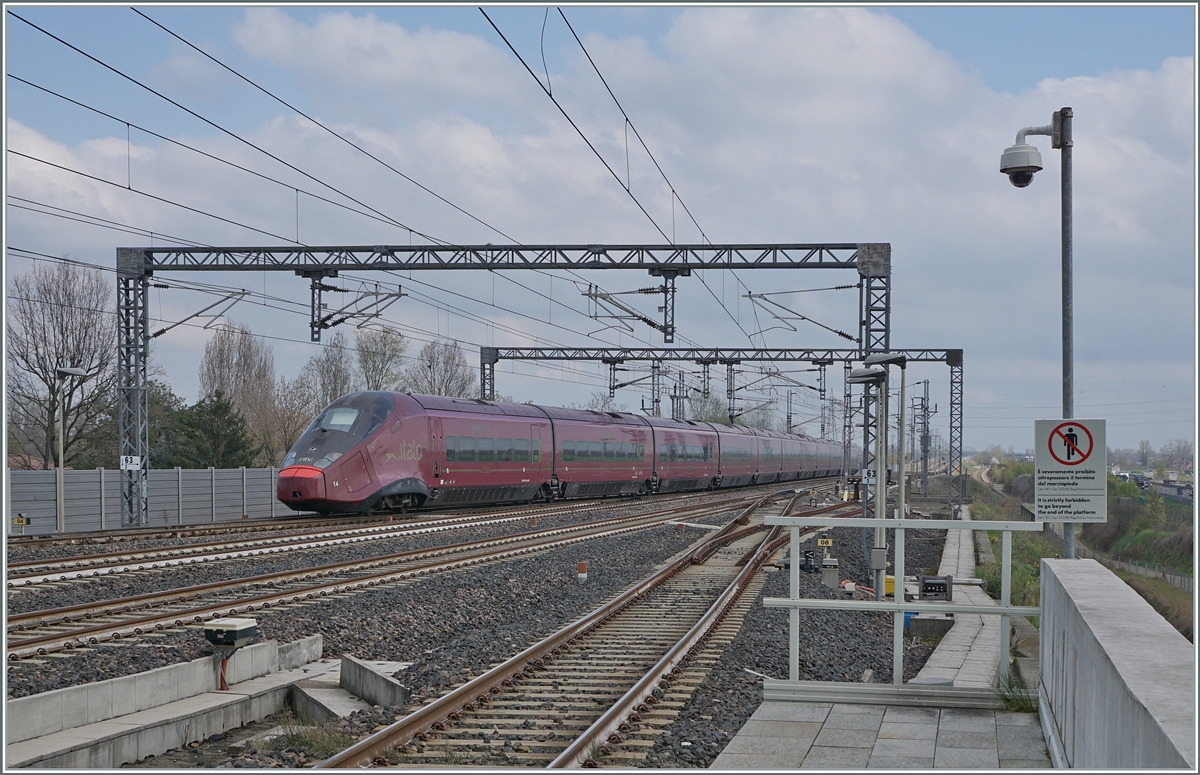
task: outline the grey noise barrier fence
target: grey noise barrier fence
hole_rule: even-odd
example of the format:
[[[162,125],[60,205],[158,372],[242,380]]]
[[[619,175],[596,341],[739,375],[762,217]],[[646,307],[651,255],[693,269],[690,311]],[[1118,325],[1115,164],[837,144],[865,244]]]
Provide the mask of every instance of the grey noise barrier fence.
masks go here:
[[[299,514],[275,499],[278,468],[194,469],[150,469],[148,479],[149,527],[204,524],[235,520],[293,516]],[[121,470],[98,468],[87,470],[65,470],[64,499],[66,532],[81,532],[121,528]],[[6,521],[9,535],[21,535],[21,528],[13,526],[12,518],[22,514],[30,520],[23,530],[27,536],[56,533],[56,470],[10,470],[10,512]]]

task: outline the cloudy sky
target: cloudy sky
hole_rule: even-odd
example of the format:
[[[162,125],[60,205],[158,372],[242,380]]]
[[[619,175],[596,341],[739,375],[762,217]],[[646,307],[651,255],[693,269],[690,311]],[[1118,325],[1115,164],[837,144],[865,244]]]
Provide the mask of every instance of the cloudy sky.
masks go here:
[[[1074,108],[1076,416],[1108,418],[1110,447],[1195,437],[1196,245],[1194,7],[1116,8],[564,7],[566,18],[665,175],[659,173],[557,10],[537,7],[486,8],[487,14],[532,70],[532,76],[478,8],[165,7],[8,7],[5,18],[6,288],[42,256],[64,256],[111,269],[118,245],[215,245],[479,243],[889,242],[893,251],[893,346],[965,349],[965,446],[1032,447],[1032,420],[1060,415],[1060,154],[1036,136],[1045,167],[1028,189],[1015,189],[998,170],[999,157],[1021,127],[1047,124],[1060,106]],[[640,272],[428,274],[342,277],[347,289],[378,281],[410,294],[386,310],[384,322],[411,337],[410,355],[428,340],[453,337],[476,364],[478,346],[662,346],[661,335],[637,323],[630,332],[588,317],[586,282],[615,293],[658,284]],[[829,290],[772,297],[813,321],[785,328],[744,294],[827,288],[857,281],[852,272],[715,270],[679,280],[677,346],[847,347],[830,329],[856,332],[857,292]],[[162,277],[252,292],[227,314],[273,343],[278,372],[292,378],[319,346],[308,342],[308,282],[292,275],[223,273]],[[607,378],[594,364],[503,363],[496,378],[499,393],[545,404],[584,402]],[[197,319],[155,340],[155,361],[180,396],[197,399],[197,364],[211,331]],[[151,296],[153,326],[186,318],[218,297],[172,287]],[[930,380],[935,432],[946,438],[948,369],[930,363],[909,368],[909,380]],[[766,380],[742,392],[754,403],[775,398],[782,413],[787,385]],[[539,85],[540,80],[621,180],[616,181]],[[387,163],[374,161],[297,113],[302,111]],[[618,401],[637,408],[646,392],[641,384],[618,392]],[[156,21],[266,91],[222,68],[150,21]],[[816,414],[810,391],[798,389],[797,417]],[[623,298],[655,318],[655,296]],[[839,369],[829,379],[833,394],[841,393]]]

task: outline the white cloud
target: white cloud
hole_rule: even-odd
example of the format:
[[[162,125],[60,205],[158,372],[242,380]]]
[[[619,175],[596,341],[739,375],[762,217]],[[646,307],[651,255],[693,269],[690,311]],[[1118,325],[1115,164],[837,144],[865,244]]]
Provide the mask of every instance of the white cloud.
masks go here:
[[[894,345],[966,348],[969,424],[973,408],[1056,404],[1059,361],[1059,154],[1037,137],[1046,167],[1029,189],[1015,190],[998,171],[998,156],[1022,126],[1049,122],[1051,111],[1068,104],[1075,108],[1076,349],[1080,388],[1130,390],[1157,381],[1190,396],[1194,385],[1194,107],[1192,58],[1167,58],[1160,69],[1047,80],[1020,95],[1000,94],[896,20],[872,10],[823,8],[687,9],[665,36],[663,57],[638,38],[583,34],[588,49],[685,201],[713,241],[892,242],[894,276]],[[275,8],[253,8],[232,31],[244,51],[298,83],[321,119],[417,180],[523,242],[657,242],[661,238],[499,41],[448,30],[412,29],[357,11],[331,11],[306,24]],[[253,141],[396,218],[452,242],[503,242],[503,238],[426,194],[300,118],[280,114],[253,131]],[[169,145],[134,145],[133,180],[146,190],[290,237],[297,229],[295,194],[223,169]],[[216,244],[270,243],[274,240],[11,159],[9,192]],[[581,53],[567,53],[564,71],[551,74],[557,96],[620,176],[626,177],[624,123]],[[121,182],[125,178],[124,138],[98,137],[69,147],[8,119],[9,146]],[[403,232],[300,196],[299,239],[315,244],[406,242]],[[9,243],[89,251],[110,262],[112,247],[132,239],[10,212]],[[679,321],[684,335],[707,344],[743,345],[746,341],[695,278],[679,280]],[[630,132],[629,175],[632,191],[670,235],[673,198]],[[552,341],[578,343],[601,325],[555,307],[551,326],[477,305],[471,310]],[[856,293],[799,295],[788,302],[825,324],[855,331]],[[561,371],[536,370],[556,380],[501,376],[500,391],[552,403],[580,400],[581,385],[556,382]],[[317,187],[223,135],[192,138],[207,150],[316,191]],[[755,291],[855,282],[856,277],[740,272]],[[262,331],[304,340],[304,318],[248,308],[237,316]],[[500,281],[496,304],[545,320],[550,302]],[[171,378],[191,395],[199,337],[173,343]],[[450,332],[464,340],[528,346],[532,341],[454,317]],[[399,322],[444,334],[447,318],[410,298],[394,308]],[[758,324],[726,274],[709,271],[704,278],[750,331]],[[489,300],[494,277],[456,274],[416,278]],[[799,335],[768,334],[769,346],[841,346],[841,340],[803,325]],[[642,275],[603,273],[589,279],[616,290],[655,284]],[[1024,433],[969,431],[968,446],[999,442],[1023,448]],[[270,292],[307,302],[305,283],[282,275],[271,278]],[[281,371],[303,362],[306,345],[277,343]],[[553,296],[583,310],[578,289],[559,278]],[[675,227],[681,241],[699,240],[677,203]],[[945,406],[945,369],[929,367],[936,398]],[[171,61],[163,74],[189,78],[188,62]],[[519,280],[548,294],[546,278],[527,274]],[[1188,424],[1156,427],[1167,437],[1185,435]],[[258,275],[221,278],[238,288]],[[656,298],[636,301],[653,317]]]

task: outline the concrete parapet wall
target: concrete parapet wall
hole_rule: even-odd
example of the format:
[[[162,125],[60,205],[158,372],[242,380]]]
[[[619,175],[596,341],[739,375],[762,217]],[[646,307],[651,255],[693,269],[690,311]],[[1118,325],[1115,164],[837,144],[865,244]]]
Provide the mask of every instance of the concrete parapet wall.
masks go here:
[[[1061,766],[1091,769],[1162,768],[1195,768],[1195,659],[1192,645],[1130,587],[1096,561],[1043,559],[1041,573],[1040,711],[1049,747]]]
[[[278,661],[280,670],[289,670],[321,659],[323,652],[323,638],[322,634],[317,634],[288,643],[278,645]]]
[[[340,678],[340,686],[355,696],[371,704],[384,707],[401,706],[407,703],[410,695],[409,689],[391,677],[377,672],[361,661],[350,655],[342,655]]]
[[[159,668],[137,674],[50,691],[7,701],[5,709],[7,742],[13,743],[154,708],[167,703],[217,690],[219,685],[219,663],[214,657],[202,657],[186,663]],[[227,668],[227,680],[230,685],[281,670],[281,651],[291,668],[319,658],[322,650],[322,635],[316,635],[280,647],[274,640],[240,648],[230,659]]]

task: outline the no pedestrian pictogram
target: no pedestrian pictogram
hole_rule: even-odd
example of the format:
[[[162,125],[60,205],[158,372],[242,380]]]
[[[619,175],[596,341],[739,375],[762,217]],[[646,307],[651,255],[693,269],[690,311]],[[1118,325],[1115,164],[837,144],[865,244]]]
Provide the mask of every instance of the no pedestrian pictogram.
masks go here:
[[[1081,464],[1089,458],[1094,447],[1094,441],[1091,433],[1085,424],[1074,422],[1064,422],[1055,427],[1051,432],[1048,441],[1048,449],[1051,455],[1058,463],[1069,466],[1075,466]]]
[[[1104,522],[1107,518],[1107,471],[1106,422],[1102,419],[1072,419],[1035,420],[1034,500],[1037,518],[1042,521],[1085,522]]]

